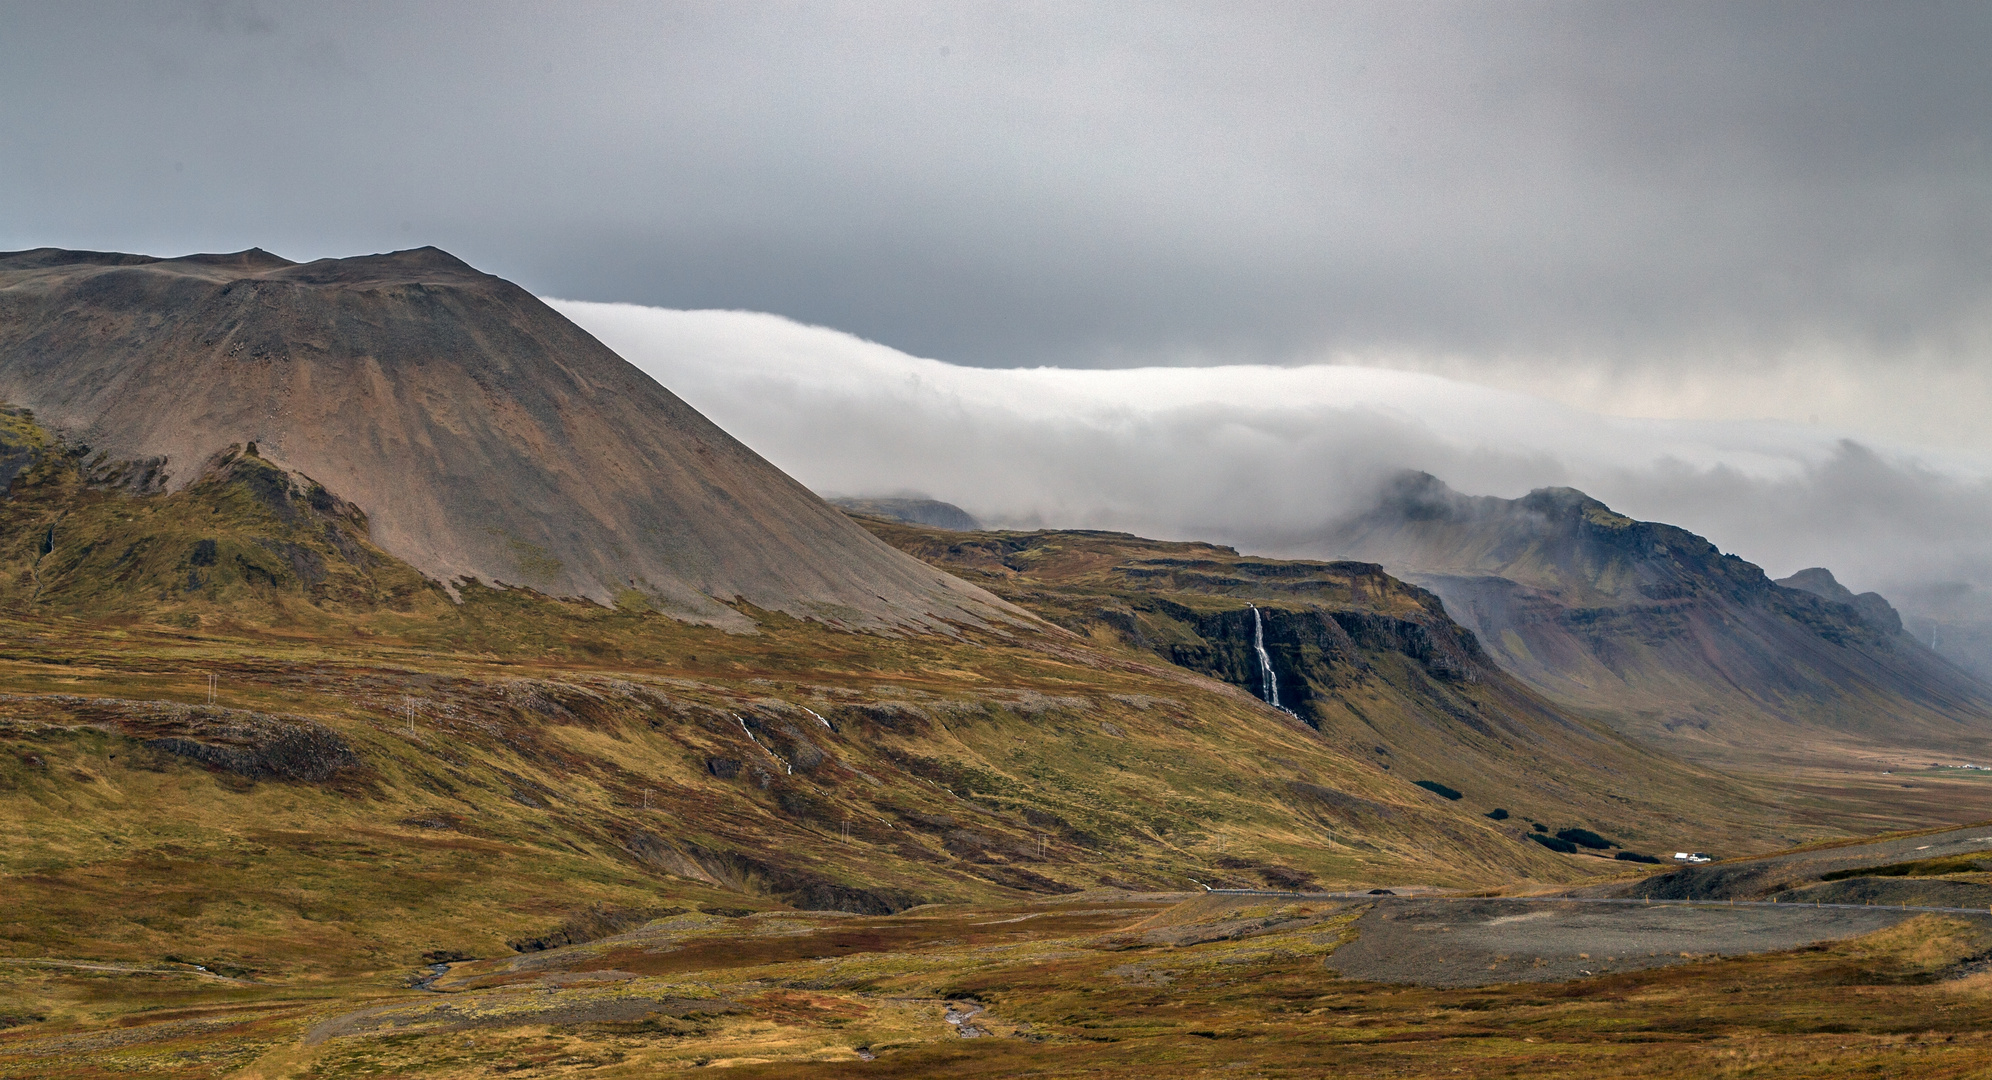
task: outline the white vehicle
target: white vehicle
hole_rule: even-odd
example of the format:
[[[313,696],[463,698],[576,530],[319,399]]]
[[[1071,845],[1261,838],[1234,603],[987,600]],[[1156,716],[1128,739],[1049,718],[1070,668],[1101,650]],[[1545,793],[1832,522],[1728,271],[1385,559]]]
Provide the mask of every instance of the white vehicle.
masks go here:
[[[1676,861],[1695,864],[1711,862],[1712,858],[1702,853],[1696,852],[1676,852],[1673,857]]]

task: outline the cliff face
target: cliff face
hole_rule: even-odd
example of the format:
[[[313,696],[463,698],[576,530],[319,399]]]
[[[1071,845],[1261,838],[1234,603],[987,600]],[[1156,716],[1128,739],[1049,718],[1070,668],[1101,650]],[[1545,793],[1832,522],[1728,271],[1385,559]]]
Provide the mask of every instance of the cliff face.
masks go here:
[[[1326,542],[1330,550],[1376,560],[1438,594],[1454,617],[1476,633],[1499,666],[1559,700],[1610,715],[1622,729],[1690,749],[1796,754],[1833,741],[1873,746],[1983,748],[1992,737],[1992,691],[1903,633],[1893,609],[1879,595],[1853,596],[1821,569],[1775,583],[1757,567],[1676,526],[1633,520],[1573,489],[1542,489],[1516,500],[1462,496],[1428,475],[1405,476],[1371,511],[1341,527]]]
[[[263,459],[333,490],[365,512],[373,542],[446,586],[469,577],[610,603],[634,598],[684,618],[745,626],[731,601],[854,626],[926,626],[1012,617],[996,599],[889,549],[527,292],[431,248],[297,265],[262,251],[174,259],[48,250],[0,255],[0,399],[26,408],[102,469],[122,465],[129,485],[176,490],[194,481],[202,464],[230,446],[255,445]]]

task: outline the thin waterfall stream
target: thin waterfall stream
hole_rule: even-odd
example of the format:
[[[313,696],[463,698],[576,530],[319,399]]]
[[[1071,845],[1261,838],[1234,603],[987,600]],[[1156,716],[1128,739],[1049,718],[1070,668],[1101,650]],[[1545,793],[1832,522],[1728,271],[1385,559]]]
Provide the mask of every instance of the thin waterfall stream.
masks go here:
[[[1262,698],[1272,706],[1286,711],[1279,698],[1277,676],[1264,643],[1263,620],[1260,612],[1256,605],[1250,605],[1254,618],[1254,645],[1261,668],[1262,680]]]

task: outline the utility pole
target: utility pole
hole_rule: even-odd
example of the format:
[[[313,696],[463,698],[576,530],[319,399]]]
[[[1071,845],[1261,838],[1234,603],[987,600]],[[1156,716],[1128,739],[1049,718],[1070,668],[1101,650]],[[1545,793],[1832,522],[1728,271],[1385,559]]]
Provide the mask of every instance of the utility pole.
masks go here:
[[[415,735],[415,726],[414,713],[415,703],[412,696],[404,696],[404,705],[408,729],[408,733],[411,737]]]
[[[216,701],[216,695],[218,684],[218,677],[215,673],[211,672],[207,674],[208,686],[208,704],[213,705]]]
[[[649,797],[653,789],[646,787],[641,790],[643,801],[643,809],[649,810]]]

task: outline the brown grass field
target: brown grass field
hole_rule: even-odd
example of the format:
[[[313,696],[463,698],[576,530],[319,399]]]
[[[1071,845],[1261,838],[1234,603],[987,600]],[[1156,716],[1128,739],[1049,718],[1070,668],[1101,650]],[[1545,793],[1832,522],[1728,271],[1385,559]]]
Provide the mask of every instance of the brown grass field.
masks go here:
[[[56,1016],[0,1036],[0,1076],[314,1077],[645,1076],[681,1069],[725,1068],[731,1076],[1395,1076],[1981,1077],[1992,1064],[1992,976],[1942,977],[1992,942],[1984,927],[1924,916],[1854,941],[1741,958],[1690,958],[1674,966],[1570,982],[1443,990],[1336,979],[1332,955],[1366,905],[1097,894],[1015,905],[927,907],[884,918],[797,912],[738,919],[689,912],[618,938],[518,959],[453,963],[428,991],[367,979],[276,981],[198,973],[186,964],[98,965],[11,962],[3,967],[9,999],[31,997]]]
[[[951,635],[848,633],[740,606],[754,633],[682,624],[632,602],[614,608],[468,583],[458,602],[366,543],[363,518],[304,514],[274,478],[245,465],[234,480],[141,499],[56,472],[0,521],[0,1077],[625,1077],[721,1066],[740,1076],[1992,1076],[1992,938],[1977,919],[1905,915],[1875,933],[1722,958],[1694,949],[1607,974],[1453,989],[1341,977],[1335,960],[1381,900],[1201,895],[1196,887],[1466,895],[1625,888],[1641,866],[1528,843],[1529,822],[1594,830],[1640,852],[1692,847],[1739,855],[1987,817],[1978,777],[1818,771],[1739,776],[1684,764],[1566,715],[1489,672],[1469,679],[1395,646],[1309,660],[1312,725],[1219,677],[1241,661],[1239,598],[1180,573],[1169,595],[1133,588],[1126,560],[1176,557],[1148,541],[1055,538],[1009,595],[1064,627],[966,627]],[[1295,627],[1338,611],[1444,628],[1420,596],[1375,573],[1328,569],[1273,613]],[[1985,871],[1952,858],[1885,880],[1918,896],[1985,888]]]
[[[1195,897],[1170,872],[1262,885],[1253,867],[1305,868],[1321,885],[1539,889],[1624,873],[1624,865],[1542,853],[1528,865],[1432,816],[1400,820],[1400,840],[1339,854],[1281,822],[1287,808],[1263,793],[1204,800],[1196,829],[1150,836],[1153,816],[1122,816],[1072,747],[1006,773],[1057,779],[1027,801],[1066,809],[1041,860],[985,839],[986,853],[913,822],[948,815],[984,836],[1034,840],[1030,819],[1002,813],[1002,791],[924,783],[859,797],[827,771],[813,778],[827,806],[785,816],[774,789],[717,785],[694,774],[693,725],[650,744],[633,711],[501,723],[489,712],[505,687],[588,688],[615,672],[695,702],[746,702],[774,694],[835,706],[839,689],[931,705],[961,681],[1064,698],[1156,687],[1155,673],[1050,650],[839,635],[779,624],[751,638],[648,620],[615,659],[591,662],[583,649],[528,663],[492,651],[446,653],[384,633],[330,646],[314,631],[189,631],[40,619],[7,623],[5,802],[0,1077],[319,1077],[644,1076],[677,1068],[728,1067],[732,1075],[1053,1076],[1979,1076],[1992,1071],[1992,985],[1978,969],[1992,939],[1973,922],[1921,916],[1863,939],[1560,982],[1447,990],[1339,979],[1332,959],[1367,903]],[[217,708],[316,716],[357,749],[366,769],[323,784],[248,778],[157,752],[86,713],[90,701],[206,701],[208,672],[218,673]],[[957,898],[885,915],[801,912],[753,882],[643,863],[623,844],[638,823],[682,851],[764,844],[767,864],[855,886]],[[1196,741],[1151,700],[1065,714],[1055,709],[947,725],[951,761],[987,767],[1021,722],[1087,724],[1140,775]],[[891,746],[933,742],[850,728],[816,736],[828,756],[858,770],[892,768]],[[1007,867],[1084,891],[1036,899],[1002,883]],[[1174,698],[1205,710],[1254,707],[1183,681]],[[522,953],[508,944],[567,926],[580,944]],[[1231,754],[1275,756],[1307,747],[1272,727],[1267,751],[1227,741]],[[846,809],[893,816],[894,829],[839,830]],[[399,710],[408,695],[422,702],[412,737]],[[486,625],[552,636],[546,627],[493,618]],[[411,986],[438,958],[449,964],[427,989]],[[578,609],[577,619],[640,618]]]

